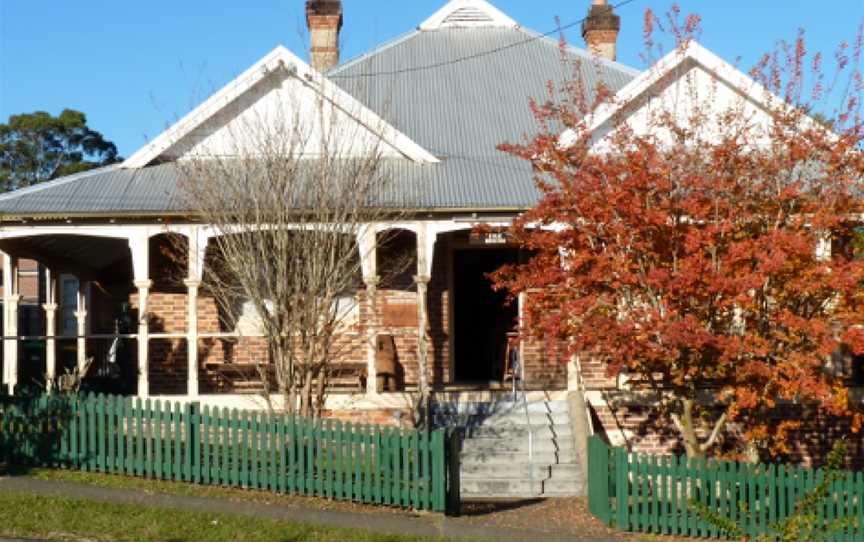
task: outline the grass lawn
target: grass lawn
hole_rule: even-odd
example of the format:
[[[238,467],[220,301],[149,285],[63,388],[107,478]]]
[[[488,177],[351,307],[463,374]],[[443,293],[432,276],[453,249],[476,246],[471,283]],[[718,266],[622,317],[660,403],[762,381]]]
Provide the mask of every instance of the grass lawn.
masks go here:
[[[0,535],[30,537],[54,540],[137,541],[204,541],[329,542],[432,542],[431,538],[423,538],[379,535],[357,530],[333,529],[286,522],[241,516],[201,513],[123,504],[107,504],[66,498],[38,496],[0,492]]]
[[[183,482],[177,482],[108,474],[94,473],[76,470],[39,468],[27,470],[24,474],[38,479],[79,483],[102,487],[137,490],[154,493],[162,493],[174,495],[224,499],[238,501],[280,505],[290,507],[298,507],[348,511],[375,514],[396,514],[412,516],[418,514],[404,509],[365,505],[352,502],[329,500],[324,498],[275,493],[270,491],[200,485]],[[429,514],[427,511],[420,514]]]

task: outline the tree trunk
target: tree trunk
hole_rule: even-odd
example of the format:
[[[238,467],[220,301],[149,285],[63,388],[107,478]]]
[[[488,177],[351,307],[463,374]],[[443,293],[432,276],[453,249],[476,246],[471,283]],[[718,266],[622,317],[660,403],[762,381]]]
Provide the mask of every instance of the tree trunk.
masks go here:
[[[744,453],[744,460],[749,463],[754,465],[760,463],[760,456],[758,447],[756,442],[752,440],[746,443]]]
[[[322,416],[325,398],[325,393],[327,381],[327,364],[325,363],[317,369],[316,390],[314,400],[314,407],[313,416],[317,418]]]
[[[310,369],[304,369],[303,374],[303,385],[300,397],[300,415],[305,418],[311,416],[310,408],[311,406],[310,401],[312,382],[312,375]]]
[[[699,442],[694,423],[692,410],[694,401],[691,399],[685,399],[683,402],[683,414],[681,418],[680,430],[684,443],[685,451],[688,458],[702,458],[705,452]]]
[[[709,435],[705,441],[701,442],[697,434],[696,429],[697,429],[693,411],[696,403],[695,399],[689,398],[681,399],[682,411],[681,415],[673,414],[672,419],[682,438],[686,453],[688,458],[700,458],[704,457],[706,453],[716,442],[719,437],[721,430],[725,427],[725,423],[728,415],[725,411],[714,423],[714,425]]]
[[[297,407],[296,398],[295,372],[293,369],[293,363],[288,349],[291,345],[285,346],[280,340],[272,341],[271,347],[273,354],[273,361],[275,365],[275,370],[276,384],[283,399],[283,403],[284,411],[290,415],[294,415]],[[265,390],[268,395],[270,390]]]

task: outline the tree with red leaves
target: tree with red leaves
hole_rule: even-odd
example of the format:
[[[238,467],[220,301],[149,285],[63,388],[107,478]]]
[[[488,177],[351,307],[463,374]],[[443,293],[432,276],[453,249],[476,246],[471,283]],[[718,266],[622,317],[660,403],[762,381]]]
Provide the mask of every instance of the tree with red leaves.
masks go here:
[[[542,200],[512,224],[511,236],[534,255],[525,263],[502,268],[493,277],[496,287],[528,295],[524,324],[527,334],[550,344],[567,344],[568,353],[603,361],[611,376],[627,373],[649,392],[658,414],[676,429],[689,457],[703,456],[735,425],[748,443],[770,454],[788,451],[790,432],[801,425],[801,419],[780,419],[792,403],[832,416],[851,416],[859,424],[842,377],[830,368],[837,351],[864,352],[864,263],[853,251],[836,248],[858,235],[864,202],[860,76],[861,42],[840,48],[835,58],[838,72],[852,75],[846,79],[824,77],[821,56],[808,57],[802,32],[793,44],[783,44],[751,71],[748,88],[736,93],[702,67],[675,60],[691,51],[700,20],[692,16],[680,25],[676,8],[667,20],[677,40],[676,50],[654,67],[657,77],[646,93],[626,103],[604,89],[588,94],[577,81],[545,103],[531,102],[541,132],[522,144],[505,144],[500,148],[532,163]],[[653,27],[660,21],[649,12],[646,16],[646,43],[653,47]],[[809,112],[819,111],[832,122],[814,121]]]

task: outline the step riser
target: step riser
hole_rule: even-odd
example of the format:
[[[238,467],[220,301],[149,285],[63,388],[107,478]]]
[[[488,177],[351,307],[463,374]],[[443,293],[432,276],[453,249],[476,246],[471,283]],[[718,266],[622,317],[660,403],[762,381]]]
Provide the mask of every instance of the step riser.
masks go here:
[[[552,484],[548,481],[537,481],[531,482],[527,480],[491,481],[463,480],[461,486],[461,493],[465,496],[477,496],[481,495],[495,497],[520,496],[526,495],[531,496],[551,495],[560,496],[577,496],[582,494],[584,489],[580,483]]]
[[[470,452],[471,453],[463,453],[461,460],[463,464],[478,465],[495,465],[508,466],[521,463],[528,464],[528,452],[504,452],[495,454]],[[575,462],[576,458],[572,452],[564,452],[557,454],[549,452],[538,452],[533,454],[532,460],[532,464],[539,464],[550,465],[562,463],[570,464]]]
[[[567,479],[574,478],[583,479],[583,473],[580,466],[577,462],[567,464],[556,464],[550,466],[552,478],[558,478]]]
[[[498,403],[482,403],[451,405],[439,405],[433,408],[433,415],[444,415],[448,416],[459,415],[480,415],[487,416],[496,413],[523,413],[525,408],[521,401],[515,404],[508,402],[500,402]],[[569,407],[566,401],[554,401],[550,402],[529,402],[526,409],[530,412],[543,413],[553,412],[560,413],[569,413]]]
[[[512,465],[505,468],[493,465],[462,465],[461,472],[462,479],[502,479],[525,478],[529,478],[529,468],[527,464],[522,465]],[[530,470],[535,480],[544,480],[550,478],[552,472],[549,465],[533,465]]]
[[[514,426],[508,427],[490,427],[482,426],[469,429],[468,438],[472,439],[479,438],[527,439],[529,432],[527,427],[518,427]],[[544,439],[563,438],[572,439],[572,430],[570,426],[555,426],[554,428],[548,427],[533,428],[531,431],[535,439]]]
[[[495,474],[468,473],[464,472],[461,475],[463,481],[504,481],[533,478],[535,482],[542,482],[547,483],[550,490],[562,491],[570,488],[582,486],[582,477],[577,475],[565,476],[559,476],[555,474],[550,474],[548,469],[537,469],[531,477],[525,469],[518,469],[518,473],[516,472],[510,473],[509,476],[499,473]]]
[[[463,445],[463,452],[468,453],[481,453],[494,454],[500,452],[504,453],[511,452],[522,452],[526,453],[531,449],[534,453],[559,452],[572,452],[574,448],[572,441],[565,440],[560,443],[548,440],[535,440],[530,446],[527,439],[512,440],[506,441],[496,441],[490,442],[491,439],[483,439],[481,440],[466,440]]]
[[[581,483],[582,479],[581,472],[576,468],[569,471],[558,471],[550,469],[550,465],[534,465],[530,472],[527,464],[504,468],[495,466],[483,465],[462,466],[461,475],[463,479],[487,480],[528,478],[533,475],[534,480],[552,480],[567,483]],[[575,465],[558,465],[564,467],[575,467]]]
[[[540,414],[532,414],[527,419],[523,416],[511,415],[490,417],[486,418],[474,417],[449,418],[445,420],[438,418],[433,418],[433,425],[438,428],[445,427],[464,427],[469,432],[478,428],[509,428],[524,430],[531,428],[537,430],[545,428],[566,429],[570,424],[569,416],[557,414],[550,415]]]

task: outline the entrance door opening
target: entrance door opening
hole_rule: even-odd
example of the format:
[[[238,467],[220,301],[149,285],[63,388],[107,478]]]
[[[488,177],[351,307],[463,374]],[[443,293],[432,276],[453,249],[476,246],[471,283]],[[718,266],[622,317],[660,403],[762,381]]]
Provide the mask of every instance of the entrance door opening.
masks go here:
[[[454,300],[454,375],[457,383],[482,383],[501,382],[503,375],[507,333],[517,328],[518,302],[507,303],[506,293],[492,290],[492,284],[487,275],[506,264],[518,262],[519,249],[474,249],[470,250],[457,250],[453,252]]]

